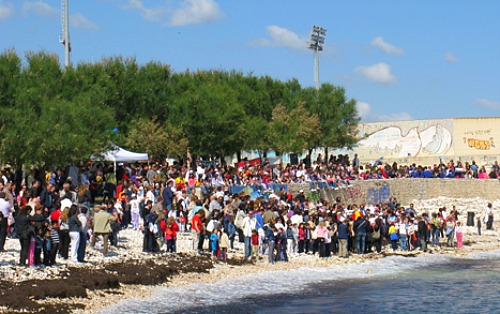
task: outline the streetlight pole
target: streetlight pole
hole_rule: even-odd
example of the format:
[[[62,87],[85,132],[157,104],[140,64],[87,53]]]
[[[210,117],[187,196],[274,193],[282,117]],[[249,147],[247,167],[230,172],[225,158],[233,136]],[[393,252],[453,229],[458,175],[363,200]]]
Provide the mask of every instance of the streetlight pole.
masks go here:
[[[311,40],[308,45],[308,49],[314,50],[315,56],[314,62],[315,76],[315,80],[317,95],[319,92],[320,85],[319,78],[319,52],[322,51],[327,30],[321,27],[313,26],[311,34]]]

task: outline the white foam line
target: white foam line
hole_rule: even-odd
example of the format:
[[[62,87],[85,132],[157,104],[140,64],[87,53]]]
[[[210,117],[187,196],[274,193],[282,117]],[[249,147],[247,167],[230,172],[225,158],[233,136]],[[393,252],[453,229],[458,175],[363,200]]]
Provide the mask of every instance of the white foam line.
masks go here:
[[[169,310],[174,311],[187,309],[195,304],[204,304],[205,306],[218,305],[236,301],[241,298],[258,295],[267,295],[283,293],[291,293],[302,290],[306,284],[312,284],[322,281],[328,281],[348,279],[371,278],[371,277],[397,274],[405,270],[427,265],[444,263],[450,261],[450,256],[444,255],[424,255],[416,257],[409,257],[395,256],[374,260],[370,260],[357,264],[339,265],[335,264],[326,268],[303,268],[286,271],[270,271],[254,274],[245,275],[235,279],[224,279],[212,284],[195,284],[179,287],[158,287],[151,297],[144,299],[131,299],[122,301],[100,312],[104,314],[113,313],[154,313],[154,309],[160,310],[164,313]],[[169,305],[159,309],[158,305]]]

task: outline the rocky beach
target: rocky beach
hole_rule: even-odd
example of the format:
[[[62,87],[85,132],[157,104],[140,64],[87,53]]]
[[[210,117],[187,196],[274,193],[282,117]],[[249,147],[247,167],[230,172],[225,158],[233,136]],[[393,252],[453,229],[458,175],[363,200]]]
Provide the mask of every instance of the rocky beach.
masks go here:
[[[159,287],[174,287],[216,283],[222,280],[264,272],[298,270],[306,272],[311,269],[324,268],[334,265],[361,264],[368,260],[377,259],[395,255],[410,256],[445,254],[455,256],[464,256],[473,252],[481,252],[500,249],[499,223],[495,221],[494,230],[482,230],[482,235],[478,236],[476,227],[464,227],[464,247],[460,249],[443,246],[439,248],[431,248],[427,254],[419,251],[405,252],[392,252],[387,246],[382,254],[352,255],[348,260],[335,257],[322,259],[312,255],[292,255],[289,263],[278,263],[270,266],[265,259],[250,263],[243,260],[241,248],[230,254],[227,263],[212,259],[208,254],[199,256],[190,251],[191,240],[189,235],[181,235],[178,240],[178,254],[148,254],[142,252],[142,233],[129,229],[121,232],[119,246],[111,249],[109,257],[103,257],[101,243],[97,244],[95,250],[88,250],[85,264],[60,263],[55,267],[37,268],[15,266],[19,256],[19,242],[14,239],[7,240],[6,251],[0,255],[0,284],[1,288],[0,309],[3,313],[19,313],[23,312],[44,313],[95,313],[124,299],[149,297]],[[461,214],[459,218],[465,225],[467,212],[471,211],[480,215],[486,204],[482,199],[460,199],[438,198],[414,203],[416,209],[431,211],[443,206],[450,208],[455,205]],[[500,202],[496,201],[494,206],[496,213],[500,207]]]

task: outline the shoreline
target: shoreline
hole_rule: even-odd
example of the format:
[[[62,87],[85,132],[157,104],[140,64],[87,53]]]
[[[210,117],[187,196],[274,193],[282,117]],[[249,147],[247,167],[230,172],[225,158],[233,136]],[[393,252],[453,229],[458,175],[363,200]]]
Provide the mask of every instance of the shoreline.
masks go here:
[[[0,286],[2,293],[0,300],[0,310],[4,313],[19,313],[24,311],[43,313],[51,313],[56,309],[60,313],[97,313],[120,301],[130,299],[142,299],[152,296],[157,288],[164,287],[185,287],[198,284],[214,284],[222,280],[231,280],[258,273],[304,269],[326,268],[335,265],[359,264],[369,260],[374,260],[396,255],[411,257],[418,256],[446,255],[459,258],[474,252],[484,252],[500,249],[500,235],[497,221],[493,231],[484,230],[482,236],[477,236],[475,227],[464,227],[464,247],[460,249],[443,247],[439,249],[430,248],[430,252],[424,253],[418,250],[407,252],[392,252],[387,244],[381,254],[374,253],[359,255],[353,254],[347,259],[337,257],[321,258],[314,255],[292,255],[288,263],[280,262],[269,266],[266,257],[259,261],[250,263],[243,260],[241,250],[231,254],[227,264],[212,260],[208,253],[200,256],[191,253],[161,254],[152,255],[130,250],[138,247],[143,238],[133,231],[127,231],[122,234],[123,246],[112,250],[109,258],[103,258],[99,250],[89,252],[89,259],[91,263],[82,265],[62,264],[57,267],[39,268],[14,266],[19,251],[9,249],[7,261],[3,257],[0,269],[1,275]],[[189,239],[179,240],[179,247],[189,247]],[[10,239],[7,244],[15,246],[19,241]]]
[[[215,284],[223,280],[234,280],[249,275],[270,272],[289,271],[302,269],[306,270],[308,269],[327,268],[333,265],[341,265],[360,264],[372,260],[383,259],[390,256],[402,256],[407,257],[441,255],[446,255],[452,257],[459,258],[474,253],[486,252],[500,249],[500,241],[499,234],[495,231],[489,233],[480,237],[478,241],[473,241],[467,238],[462,249],[450,248],[435,249],[425,253],[418,250],[406,252],[402,252],[398,251],[394,252],[388,250],[379,254],[373,253],[361,255],[353,254],[347,259],[340,258],[336,256],[322,259],[313,255],[303,255],[293,256],[288,263],[282,262],[278,262],[273,265],[269,265],[265,259],[256,262],[252,264],[236,265],[217,263],[206,274],[194,273],[182,273],[174,276],[167,282],[160,285],[143,287],[139,294],[135,287],[131,286],[120,287],[120,291],[125,295],[134,292],[134,296],[122,300],[143,299],[153,296],[157,288],[164,288],[185,287],[200,284]],[[116,303],[105,297],[94,303],[96,307],[90,310],[82,311],[78,311],[75,313],[98,313]],[[367,268],[367,273],[371,273],[373,270]],[[388,249],[390,245],[388,244],[386,248]]]

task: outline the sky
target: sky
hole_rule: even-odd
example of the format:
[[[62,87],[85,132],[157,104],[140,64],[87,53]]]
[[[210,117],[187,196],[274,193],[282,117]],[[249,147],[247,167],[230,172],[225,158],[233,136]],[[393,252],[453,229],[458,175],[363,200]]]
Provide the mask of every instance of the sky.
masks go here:
[[[102,58],[115,56],[134,57],[140,65],[152,61],[169,64],[174,71],[197,70],[234,70],[250,75],[267,76],[284,81],[296,78],[303,87],[314,87],[314,52],[306,48],[314,25],[327,29],[324,49],[319,55],[319,74],[321,83],[330,83],[344,88],[348,97],[357,100],[358,112],[364,122],[382,121],[471,117],[496,117],[500,114],[500,0],[475,1],[453,0],[444,1],[421,0],[380,1],[374,0],[342,1],[336,0],[125,0],[69,0],[71,56],[72,63],[97,62]],[[0,0],[0,51],[14,49],[19,54],[42,50],[58,54],[62,63],[64,59],[64,48],[59,42],[61,31],[61,0]]]

